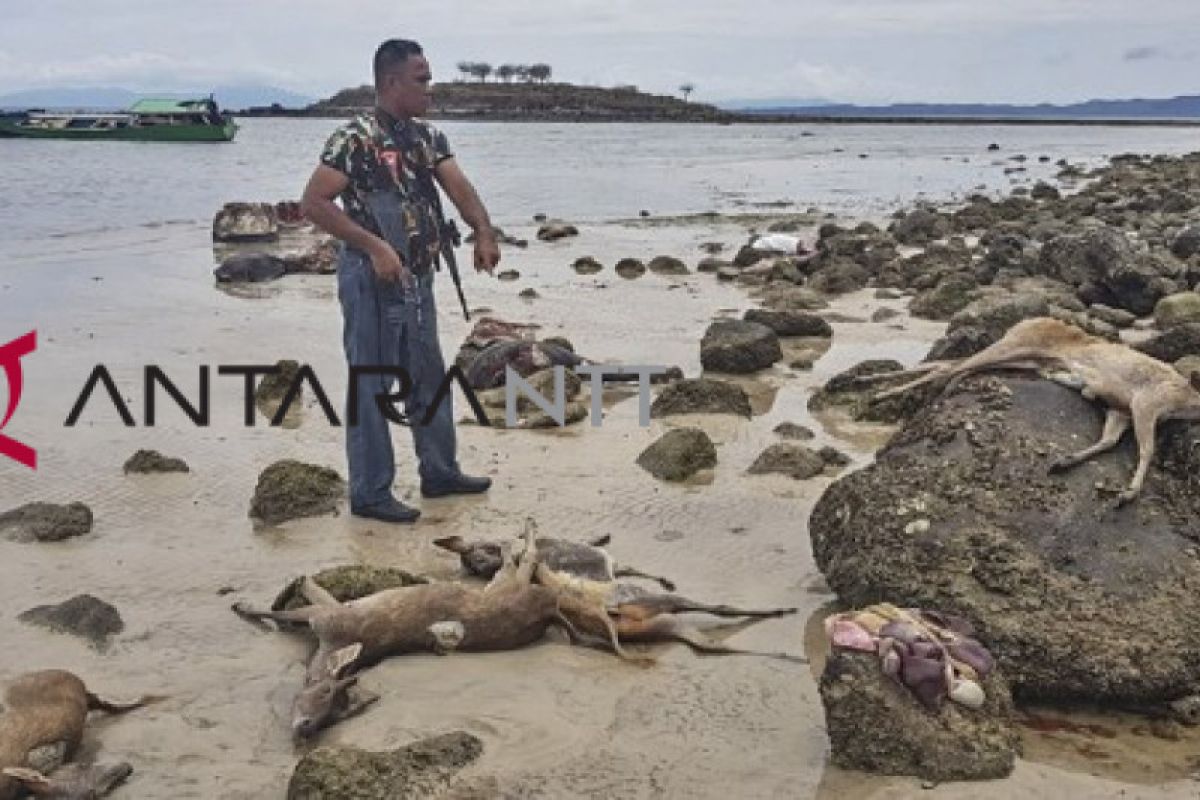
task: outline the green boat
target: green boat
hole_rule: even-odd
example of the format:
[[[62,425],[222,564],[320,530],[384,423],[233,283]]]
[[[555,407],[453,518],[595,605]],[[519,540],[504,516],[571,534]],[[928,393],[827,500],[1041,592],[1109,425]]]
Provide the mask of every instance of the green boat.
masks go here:
[[[0,137],[44,138],[90,140],[191,142],[232,142],[239,126],[229,114],[221,112],[212,97],[196,100],[146,99],[139,101],[126,111],[118,113],[52,113],[40,111],[29,111],[12,115],[0,116]]]

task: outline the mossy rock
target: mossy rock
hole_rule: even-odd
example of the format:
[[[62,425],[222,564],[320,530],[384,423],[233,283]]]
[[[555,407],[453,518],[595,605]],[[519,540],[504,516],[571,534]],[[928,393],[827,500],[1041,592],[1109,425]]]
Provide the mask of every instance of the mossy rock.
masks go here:
[[[317,584],[328,591],[340,602],[346,602],[389,589],[429,583],[425,578],[394,567],[380,567],[365,565],[345,565],[322,570],[311,577]],[[299,589],[304,578],[298,578],[291,581],[276,598],[272,605],[274,611],[295,609],[309,605]]]
[[[337,472],[328,468],[288,459],[276,462],[268,467],[260,474],[248,515],[268,525],[276,525],[292,519],[336,512],[338,502],[345,494],[345,483]]]

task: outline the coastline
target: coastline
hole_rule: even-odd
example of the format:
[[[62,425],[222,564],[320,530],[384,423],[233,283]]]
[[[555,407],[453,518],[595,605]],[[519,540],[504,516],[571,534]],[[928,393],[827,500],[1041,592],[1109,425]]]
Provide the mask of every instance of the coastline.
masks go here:
[[[85,500],[98,511],[94,534],[49,550],[4,543],[0,596],[11,610],[92,590],[119,606],[130,627],[107,656],[85,650],[77,642],[20,626],[10,613],[0,620],[0,634],[34,664],[76,664],[110,693],[171,693],[166,703],[103,728],[104,756],[131,760],[136,771],[127,791],[139,797],[276,797],[297,756],[286,737],[286,710],[307,650],[302,640],[254,631],[227,612],[232,599],[267,600],[290,576],[345,562],[393,565],[447,580],[457,576],[457,563],[429,543],[448,529],[480,537],[513,534],[534,513],[542,530],[580,538],[613,532],[613,554],[648,571],[667,572],[691,595],[755,605],[799,605],[801,614],[735,632],[739,646],[807,652],[815,661],[811,669],[754,660],[700,658],[674,645],[652,648],[661,663],[649,672],[553,639],[514,653],[393,658],[364,674],[363,684],[385,696],[374,710],[331,731],[321,744],[350,744],[377,751],[458,727],[485,741],[485,755],[465,776],[480,796],[551,797],[948,797],[1073,796],[1192,797],[1196,786],[1184,768],[1197,740],[1167,742],[1121,730],[1101,760],[1086,754],[1095,737],[1027,731],[1027,757],[1008,780],[923,788],[917,779],[862,776],[829,767],[815,680],[822,648],[819,623],[833,597],[813,563],[804,518],[832,477],[805,482],[743,473],[781,421],[804,423],[863,466],[889,434],[888,429],[809,413],[806,397],[829,378],[865,358],[919,359],[945,325],[903,315],[884,324],[866,321],[879,308],[902,310],[908,299],[879,300],[868,289],[834,298],[833,345],[809,372],[777,367],[738,381],[750,391],[756,413],[750,421],[708,417],[672,418],[638,428],[635,399],[614,393],[603,426],[532,432],[459,427],[464,464],[498,479],[491,497],[430,502],[420,527],[398,531],[338,514],[255,532],[244,513],[256,473],[274,458],[296,457],[342,469],[341,432],[327,427],[308,396],[302,425],[293,431],[240,427],[235,388],[221,387],[214,426],[200,432],[172,411],[160,429],[128,431],[102,402],[67,436],[58,413],[96,360],[110,362],[121,385],[137,393],[138,364],[161,360],[182,385],[193,386],[195,363],[270,363],[300,348],[322,377],[341,372],[335,285],[328,275],[291,278],[244,298],[215,291],[207,280],[208,231],[195,225],[176,239],[133,252],[119,251],[88,274],[63,273],[53,288],[65,298],[42,322],[43,356],[29,371],[36,403],[22,409],[20,431],[48,444],[43,475],[6,484],[4,499]],[[690,377],[699,373],[698,340],[708,322],[758,305],[746,292],[701,274],[622,281],[610,269],[616,258],[673,253],[693,267],[706,240],[736,248],[765,214],[744,220],[692,217],[686,225],[647,219],[581,225],[581,238],[508,251],[522,278],[506,285],[468,276],[470,304],[571,337],[581,353],[600,359],[678,363]],[[676,487],[656,482],[633,465],[638,452],[665,431],[684,424],[702,427],[717,443],[721,457],[710,479]],[[120,476],[118,463],[142,441],[189,460],[193,475]],[[437,299],[443,349],[451,354],[467,329],[444,279]],[[571,273],[569,263],[584,252],[603,260],[607,270],[587,279]],[[402,462],[400,490],[415,500],[415,478]],[[169,322],[155,322],[147,310],[173,309]],[[533,286],[543,297],[528,303],[516,295]],[[508,232],[533,239],[529,223]],[[405,453],[405,433],[397,432],[397,453]]]

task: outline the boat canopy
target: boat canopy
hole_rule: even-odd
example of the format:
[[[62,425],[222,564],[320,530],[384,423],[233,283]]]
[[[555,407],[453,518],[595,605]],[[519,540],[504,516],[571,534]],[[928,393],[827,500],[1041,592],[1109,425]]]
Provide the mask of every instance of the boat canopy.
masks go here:
[[[135,102],[128,111],[132,113],[148,115],[167,115],[204,113],[212,109],[212,99],[205,98],[203,99],[180,100],[174,99],[145,99]]]

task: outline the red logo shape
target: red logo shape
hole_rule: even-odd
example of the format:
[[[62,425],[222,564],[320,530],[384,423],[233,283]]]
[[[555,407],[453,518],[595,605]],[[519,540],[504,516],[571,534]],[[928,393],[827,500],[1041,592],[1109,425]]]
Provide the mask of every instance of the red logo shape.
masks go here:
[[[20,359],[36,350],[36,331],[32,331],[0,347],[0,366],[3,370],[8,384],[8,406],[0,426],[0,430],[5,427],[17,409],[23,389],[23,376]],[[0,455],[6,456],[29,468],[37,470],[37,455],[34,449],[0,433]]]

